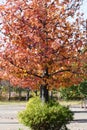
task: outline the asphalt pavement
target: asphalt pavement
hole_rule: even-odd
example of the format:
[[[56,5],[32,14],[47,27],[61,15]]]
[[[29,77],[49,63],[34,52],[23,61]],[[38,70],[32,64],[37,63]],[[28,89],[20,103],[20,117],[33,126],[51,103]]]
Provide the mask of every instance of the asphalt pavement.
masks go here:
[[[0,130],[28,130],[30,129],[24,126],[18,122],[18,117],[17,119],[18,112],[25,109],[25,105],[17,104],[18,105],[14,104],[13,105],[9,104],[11,105],[0,105]]]
[[[69,108],[74,112],[74,121],[73,121],[69,124],[67,125],[70,130],[87,130],[87,109],[83,108],[82,109],[79,105],[77,106],[73,106]]]
[[[28,130],[30,129],[26,127],[19,123],[18,120],[17,116],[18,112],[25,109],[25,105],[21,104],[9,104],[11,105],[7,104],[9,105],[0,105],[0,130]],[[81,106],[70,106],[70,108],[74,113],[74,121],[70,122],[71,123],[67,125],[70,130],[87,130],[87,109],[81,108],[79,107]]]

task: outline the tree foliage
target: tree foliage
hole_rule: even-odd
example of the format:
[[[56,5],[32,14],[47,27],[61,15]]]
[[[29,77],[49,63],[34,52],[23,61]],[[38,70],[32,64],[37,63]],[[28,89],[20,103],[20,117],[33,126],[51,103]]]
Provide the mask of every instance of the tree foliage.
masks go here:
[[[67,100],[71,100],[75,99],[73,100],[83,99],[87,97],[87,81],[85,81],[81,83],[77,86],[74,86],[74,85],[70,87],[65,88],[64,86],[64,88],[60,88],[60,97],[63,99]]]
[[[70,0],[65,0],[61,1],[57,0],[15,0],[8,0],[5,4],[0,6],[0,28],[1,32],[0,41],[0,73],[3,73],[3,78],[7,78],[9,80],[15,85],[19,84],[24,87],[28,86],[32,88],[37,89],[40,84],[45,85],[52,89],[57,87],[64,86],[70,86],[73,84],[77,84],[83,80],[87,78],[87,59],[86,32],[83,26],[84,22],[82,16],[79,12],[79,9],[81,4],[81,0],[73,0],[73,2]],[[70,22],[68,18],[73,18],[76,17],[75,22]],[[2,79],[2,74],[0,76]]]

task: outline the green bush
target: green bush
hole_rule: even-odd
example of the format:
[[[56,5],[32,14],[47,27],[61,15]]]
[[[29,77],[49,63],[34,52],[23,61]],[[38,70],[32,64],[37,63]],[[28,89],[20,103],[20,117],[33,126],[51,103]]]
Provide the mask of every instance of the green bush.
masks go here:
[[[66,100],[70,100],[81,99],[81,98],[80,94],[78,90],[78,86],[70,86],[72,87],[62,88],[60,90],[60,95],[62,99]]]
[[[60,95],[62,99],[68,100],[72,100],[75,99],[73,100],[77,99],[81,99],[87,97],[87,81],[85,81],[83,82],[77,86],[73,85],[74,86],[64,88],[60,88]]]
[[[81,98],[87,98],[87,80],[83,82],[78,86],[78,91],[80,94]]]
[[[48,102],[50,103],[43,104],[40,100],[40,99],[36,97],[37,98],[33,98],[28,101],[30,102],[28,102],[25,110],[19,113],[18,118],[19,116],[19,121],[25,125],[29,127],[33,130],[67,130],[66,124],[70,122],[69,121],[73,120],[73,113],[68,109],[70,108],[59,105],[57,102],[53,101]]]

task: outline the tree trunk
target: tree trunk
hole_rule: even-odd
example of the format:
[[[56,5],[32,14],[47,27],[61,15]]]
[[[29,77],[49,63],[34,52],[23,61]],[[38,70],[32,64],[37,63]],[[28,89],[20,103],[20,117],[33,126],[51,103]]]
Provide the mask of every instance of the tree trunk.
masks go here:
[[[49,100],[49,92],[47,88],[47,85],[41,85],[40,88],[40,97],[43,103],[44,102],[48,102]]]
[[[38,96],[37,91],[38,90],[33,91],[35,92],[36,96]]]
[[[27,89],[26,100],[27,102],[29,99],[30,95],[30,91],[31,90]]]
[[[11,97],[11,88],[12,87],[8,86],[8,101],[10,101]]]
[[[53,91],[51,89],[50,94],[50,98],[52,101],[53,97]]]
[[[21,88],[19,88],[19,100],[21,101],[22,96],[21,95]]]

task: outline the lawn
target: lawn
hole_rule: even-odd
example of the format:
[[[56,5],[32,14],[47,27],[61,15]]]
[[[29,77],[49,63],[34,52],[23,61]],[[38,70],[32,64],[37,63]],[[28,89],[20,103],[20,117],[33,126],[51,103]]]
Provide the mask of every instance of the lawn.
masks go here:
[[[77,105],[81,105],[81,102],[83,101],[79,100],[75,100],[65,101],[63,100],[58,102],[62,105],[69,106]]]

